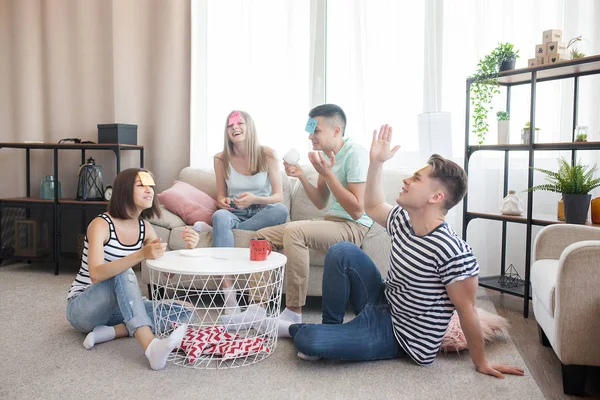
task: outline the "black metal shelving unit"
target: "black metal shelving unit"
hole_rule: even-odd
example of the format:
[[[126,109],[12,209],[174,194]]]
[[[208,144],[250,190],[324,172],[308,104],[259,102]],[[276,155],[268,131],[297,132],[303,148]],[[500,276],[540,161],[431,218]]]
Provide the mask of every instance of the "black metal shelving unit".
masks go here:
[[[465,156],[464,168],[468,175],[470,158],[476,151],[504,151],[504,165],[503,196],[508,195],[508,184],[509,152],[514,151],[528,152],[528,163],[529,167],[534,167],[534,155],[536,151],[549,151],[564,150],[571,151],[573,164],[576,159],[576,150],[600,150],[600,142],[574,142],[574,134],[578,118],[578,106],[579,78],[583,76],[600,74],[600,56],[594,56],[581,59],[541,66],[501,72],[498,76],[498,82],[501,86],[506,87],[506,110],[510,113],[511,87],[518,85],[530,85],[531,92],[530,107],[530,132],[535,132],[536,83],[555,80],[572,79],[574,87],[572,134],[572,142],[556,143],[535,143],[535,134],[530,135],[530,144],[486,145],[470,145],[470,108],[471,86],[474,80],[470,77],[466,82]],[[499,213],[482,213],[468,212],[468,195],[464,198],[463,207],[463,223],[462,238],[466,241],[468,224],[472,219],[481,219],[502,221],[501,268],[500,275],[480,278],[479,282],[480,286],[524,298],[523,314],[526,319],[529,313],[529,301],[531,297],[530,276],[532,229],[533,225],[543,226],[562,222],[554,216],[533,214],[533,192],[528,192],[527,212],[525,217],[506,216]],[[518,223],[526,225],[526,248],[524,285],[520,287],[506,287],[498,283],[499,278],[505,274],[506,268],[506,239],[507,223]],[[528,188],[533,186],[533,169],[528,167]]]
[[[29,208],[46,208],[51,214],[52,227],[50,255],[39,258],[39,261],[53,263],[55,276],[59,274],[59,262],[61,255],[61,219],[62,211],[69,209],[82,209],[95,208],[105,210],[108,205],[108,201],[80,201],[72,199],[58,199],[58,185],[55,185],[54,200],[47,200],[39,198],[31,197],[31,175],[30,170],[31,150],[53,150],[53,173],[55,182],[59,181],[58,167],[60,150],[81,150],[81,164],[86,164],[86,151],[99,150],[109,150],[114,152],[116,157],[116,172],[119,173],[121,169],[121,151],[139,151],[139,164],[142,169],[144,165],[144,150],[143,146],[121,144],[85,144],[73,143],[65,144],[43,143],[0,143],[0,148],[15,149],[24,149],[26,154],[26,197],[8,197],[0,198],[0,232],[2,228],[2,211],[6,208],[19,208],[26,209],[29,215]],[[33,260],[38,258],[34,257],[9,255],[3,254],[0,259]],[[3,249],[2,235],[0,235],[0,249]]]

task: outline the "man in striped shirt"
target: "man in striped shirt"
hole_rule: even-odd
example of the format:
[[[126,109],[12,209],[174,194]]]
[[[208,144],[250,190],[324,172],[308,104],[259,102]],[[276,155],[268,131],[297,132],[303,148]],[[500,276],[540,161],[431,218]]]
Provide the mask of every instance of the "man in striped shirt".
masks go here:
[[[330,358],[346,360],[369,360],[393,358],[407,354],[419,365],[428,365],[434,361],[454,310],[458,312],[473,363],[479,372],[502,378],[504,373],[522,375],[524,370],[511,366],[488,362],[484,355],[484,340],[475,306],[479,267],[471,249],[444,220],[448,210],[461,201],[467,191],[467,178],[464,170],[455,163],[435,154],[428,160],[427,165],[405,180],[395,207],[385,203],[381,176],[384,162],[392,157],[400,147],[391,148],[392,128],[386,125],[373,135],[365,194],[365,211],[374,221],[386,227],[391,238],[390,267],[387,279],[383,281],[377,267],[361,249],[351,243],[341,242],[332,247],[326,256],[323,280],[323,324],[299,324],[290,326],[290,333],[299,351],[299,357],[307,359]],[[356,312],[356,318],[344,325],[343,320],[348,301]]]

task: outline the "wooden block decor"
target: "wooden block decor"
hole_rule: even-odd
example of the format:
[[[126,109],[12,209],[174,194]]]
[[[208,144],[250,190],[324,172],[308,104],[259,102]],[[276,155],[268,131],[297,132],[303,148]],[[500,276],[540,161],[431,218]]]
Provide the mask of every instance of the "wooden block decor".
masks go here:
[[[528,59],[528,67],[533,67],[537,65],[537,59],[535,58],[531,58],[533,59]]]
[[[536,66],[546,65],[547,61],[547,57],[546,56],[542,56],[540,57],[536,57]]]
[[[563,31],[554,29],[552,30],[543,31],[543,43],[556,42],[560,42],[562,38],[562,32]]]
[[[545,44],[537,44],[536,47],[535,54],[536,58],[546,56],[546,48]]]
[[[568,56],[565,54],[560,54],[552,56],[547,56],[546,59],[546,63],[549,64],[555,64],[561,62],[563,62],[569,60]]]
[[[561,42],[548,42],[550,43],[546,43],[546,56],[551,57],[549,56],[554,56],[554,57],[560,54],[565,55],[567,55],[567,43]]]

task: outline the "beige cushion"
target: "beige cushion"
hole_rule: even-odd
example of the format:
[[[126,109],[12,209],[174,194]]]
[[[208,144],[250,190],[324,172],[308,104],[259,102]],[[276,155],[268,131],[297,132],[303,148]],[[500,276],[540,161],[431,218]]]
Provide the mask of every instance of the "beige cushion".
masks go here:
[[[302,184],[299,180],[295,179],[295,183],[292,194],[293,202],[293,206],[290,212],[290,219],[291,221],[323,219],[328,210],[333,198],[334,197],[330,196],[329,205],[320,211],[312,202],[306,193]],[[309,181],[316,186],[318,178],[318,174],[312,165],[303,165],[302,168]]]
[[[172,229],[176,227],[183,226],[185,225],[185,222],[178,216],[170,211],[165,207],[161,205],[161,214],[162,214],[161,218],[155,218],[148,220],[152,225],[157,226],[163,227],[167,229]]]
[[[550,260],[548,259],[535,261],[531,269],[531,283],[533,295],[537,297],[540,303],[551,316],[554,317],[555,307],[555,293],[559,262],[558,260]]]

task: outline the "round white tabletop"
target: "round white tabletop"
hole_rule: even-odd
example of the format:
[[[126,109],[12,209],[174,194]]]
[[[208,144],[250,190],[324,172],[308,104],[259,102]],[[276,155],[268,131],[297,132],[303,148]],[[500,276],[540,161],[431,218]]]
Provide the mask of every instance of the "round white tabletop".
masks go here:
[[[267,271],[284,265],[287,261],[286,256],[280,253],[272,252],[265,261],[250,261],[250,248],[196,248],[166,252],[165,255],[158,259],[146,261],[149,267],[162,272],[191,275],[248,274],[258,272]]]

